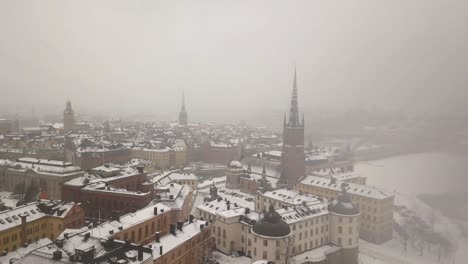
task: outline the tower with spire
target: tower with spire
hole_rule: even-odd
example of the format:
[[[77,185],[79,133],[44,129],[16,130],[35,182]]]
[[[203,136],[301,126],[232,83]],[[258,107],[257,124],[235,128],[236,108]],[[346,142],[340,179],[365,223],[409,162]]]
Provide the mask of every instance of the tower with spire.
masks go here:
[[[67,100],[66,107],[64,111],[63,121],[64,127],[64,133],[66,133],[72,130],[73,130],[74,125],[75,121],[74,116],[74,112],[72,108],[71,101],[69,100]]]
[[[290,109],[289,118],[284,117],[283,132],[283,141],[281,161],[281,177],[279,183],[280,184],[288,186],[294,186],[299,178],[305,175],[305,165],[304,142],[304,115],[302,118],[302,123],[299,117],[299,109],[297,89],[297,76],[295,68]]]
[[[187,126],[188,122],[188,116],[185,105],[185,100],[184,91],[182,94],[182,105],[181,110],[179,114],[179,125],[183,126]]]

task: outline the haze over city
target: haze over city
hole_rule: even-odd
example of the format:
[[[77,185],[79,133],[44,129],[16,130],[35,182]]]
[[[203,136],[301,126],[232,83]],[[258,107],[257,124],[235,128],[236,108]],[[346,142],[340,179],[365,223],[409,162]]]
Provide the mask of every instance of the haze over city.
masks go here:
[[[175,113],[183,90],[194,115],[203,118],[211,112],[229,113],[234,110],[248,116],[246,109],[256,112],[285,109],[289,95],[293,70],[297,65],[299,90],[303,111],[312,112],[322,109],[331,110],[345,110],[351,108],[367,108],[398,109],[407,112],[445,112],[459,114],[467,110],[464,100],[466,96],[467,42],[466,14],[467,4],[463,1],[364,1],[342,2],[296,1],[292,3],[281,1],[169,1],[98,1],[2,1],[0,11],[0,61],[2,105],[18,105],[25,109],[58,110],[69,97],[82,112],[92,109],[110,113],[129,114],[146,112],[162,114]]]
[[[74,263],[149,264],[464,264],[468,258],[468,91],[468,53],[467,2],[454,0],[376,1],[225,1],[92,1],[0,0],[0,264]]]

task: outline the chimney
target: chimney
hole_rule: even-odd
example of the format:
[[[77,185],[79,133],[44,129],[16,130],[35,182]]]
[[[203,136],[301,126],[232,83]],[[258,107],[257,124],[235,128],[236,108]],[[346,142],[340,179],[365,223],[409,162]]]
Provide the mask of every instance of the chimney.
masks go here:
[[[114,244],[114,239],[115,238],[112,237],[108,238],[107,243],[108,245],[112,247]]]
[[[170,233],[175,236],[176,235],[175,226],[176,225],[170,224]]]
[[[138,260],[141,261],[143,260],[143,246],[140,244],[138,247]]]
[[[155,242],[159,243],[160,241],[160,232],[156,232],[155,235]]]
[[[120,221],[120,212],[116,211],[113,210],[111,213],[111,219],[115,221]]]
[[[156,207],[154,207],[154,215],[157,215],[158,213],[158,208]]]
[[[137,169],[140,174],[144,173],[144,167],[142,166],[138,166]]]
[[[57,250],[53,252],[53,260],[59,261],[58,260],[62,259],[62,251],[58,250]]]
[[[183,222],[179,221],[177,223],[177,229],[180,231],[182,231],[183,226]]]
[[[61,239],[59,239],[55,241],[56,246],[59,248],[63,248],[63,240]]]
[[[194,217],[195,216],[191,215],[189,217],[189,223],[193,223]]]
[[[163,253],[163,247],[161,244],[160,249],[160,254],[162,257]]]

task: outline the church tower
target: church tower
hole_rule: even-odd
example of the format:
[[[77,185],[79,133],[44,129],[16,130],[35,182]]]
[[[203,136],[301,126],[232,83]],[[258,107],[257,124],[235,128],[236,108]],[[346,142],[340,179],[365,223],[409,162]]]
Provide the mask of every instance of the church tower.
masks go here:
[[[279,183],[290,187],[294,186],[299,178],[305,175],[305,165],[304,142],[304,116],[302,119],[302,124],[299,119],[299,114],[297,90],[297,82],[296,71],[295,69],[289,118],[287,121],[285,114],[283,129],[283,141],[281,161],[281,177]]]
[[[181,110],[179,114],[179,125],[183,126],[187,126],[188,122],[188,117],[185,106],[185,100],[184,93],[182,93],[182,105]]]
[[[73,130],[75,120],[74,119],[74,113],[70,100],[68,100],[66,104],[66,108],[64,111],[63,123],[64,125],[64,133],[66,133],[72,130]]]

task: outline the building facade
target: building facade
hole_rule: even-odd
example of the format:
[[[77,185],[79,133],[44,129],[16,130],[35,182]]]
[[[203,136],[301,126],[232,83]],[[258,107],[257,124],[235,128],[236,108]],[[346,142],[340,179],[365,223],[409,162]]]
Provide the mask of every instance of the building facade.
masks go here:
[[[14,192],[17,185],[24,183],[26,187],[34,185],[47,193],[49,199],[62,200],[62,187],[65,182],[84,175],[84,171],[70,163],[61,161],[30,158],[21,158],[9,165],[4,175],[5,188],[7,191]]]
[[[345,188],[349,194],[353,203],[359,207],[360,211],[360,237],[365,240],[374,243],[380,244],[392,239],[394,202],[394,195],[388,194],[382,190],[369,186],[341,181],[315,176],[306,176],[299,181],[296,187],[298,191],[320,196],[330,200],[335,200],[342,189]]]
[[[67,228],[81,228],[84,224],[84,212],[81,207],[74,203],[64,203],[52,201],[43,201],[29,204],[5,211],[0,213],[0,251],[13,251],[27,244],[37,241],[42,238],[48,238],[52,240],[58,237],[60,233]]]

